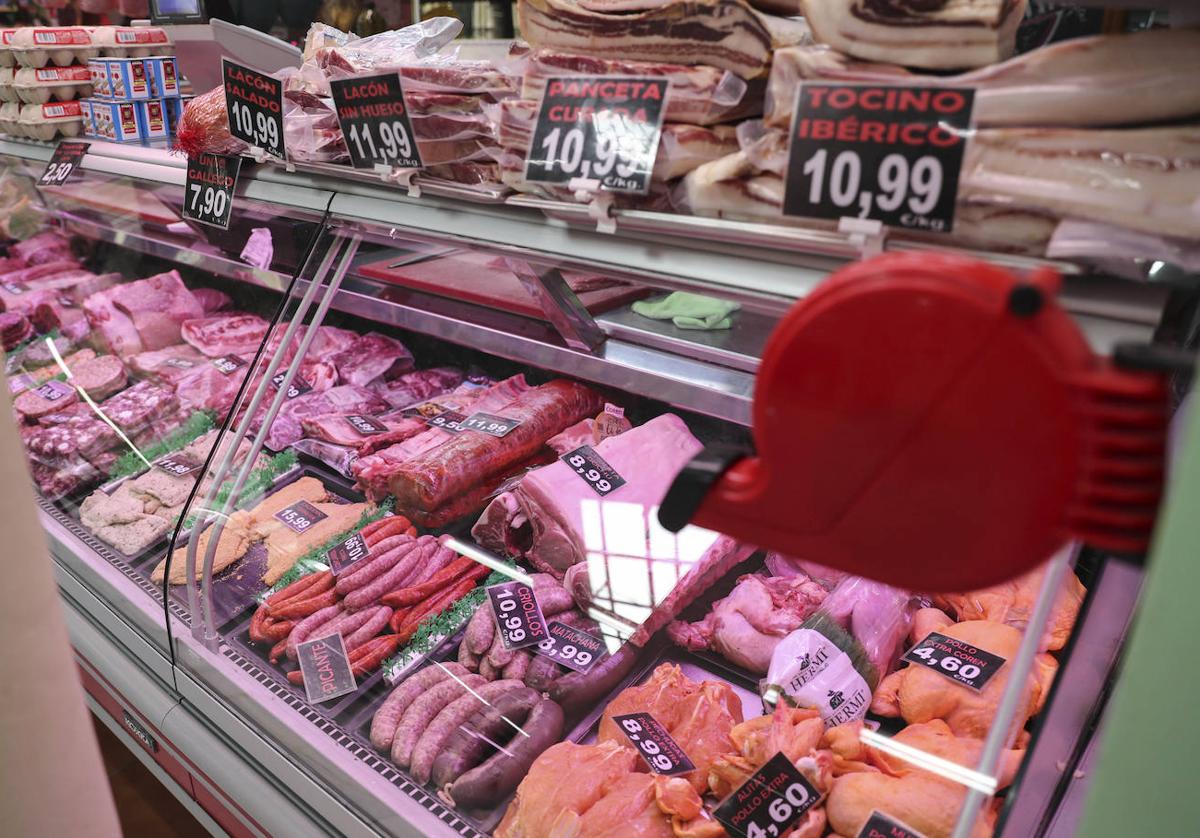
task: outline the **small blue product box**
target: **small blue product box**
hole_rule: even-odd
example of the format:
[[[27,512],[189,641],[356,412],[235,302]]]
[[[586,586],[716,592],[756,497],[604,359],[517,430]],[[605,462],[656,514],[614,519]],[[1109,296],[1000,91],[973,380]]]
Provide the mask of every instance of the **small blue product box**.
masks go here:
[[[140,130],[142,139],[160,139],[170,136],[170,129],[168,105],[165,99],[160,98],[135,102]]]
[[[111,85],[108,74],[107,59],[95,58],[88,61],[88,65],[91,77],[93,88],[93,95],[99,97],[111,97]]]
[[[83,130],[86,135],[95,135],[95,125],[92,102],[90,98],[80,99],[83,122]]]
[[[106,58],[102,60],[107,64],[108,95],[117,100],[132,100],[153,98],[155,94],[154,69],[145,58]]]
[[[152,82],[154,97],[161,98],[178,97],[180,93],[178,78],[178,71],[176,58],[171,56],[152,56],[142,59],[148,67]]]
[[[126,101],[116,101],[97,99],[91,99],[95,131],[98,136],[118,142],[136,141],[142,139],[138,108],[138,103]]]

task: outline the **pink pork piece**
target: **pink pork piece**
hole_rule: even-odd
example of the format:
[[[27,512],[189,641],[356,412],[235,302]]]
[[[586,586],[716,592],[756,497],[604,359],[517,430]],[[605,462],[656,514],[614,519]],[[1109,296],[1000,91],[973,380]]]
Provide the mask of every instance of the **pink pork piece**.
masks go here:
[[[346,349],[334,355],[331,359],[337,368],[342,383],[365,387],[380,379],[389,379],[413,368],[413,356],[403,344],[392,338],[373,332],[360,337]]]
[[[182,324],[181,335],[184,340],[205,355],[214,358],[232,354],[250,356],[256,352],[269,328],[269,323],[259,316],[250,314],[226,314],[188,320]]]

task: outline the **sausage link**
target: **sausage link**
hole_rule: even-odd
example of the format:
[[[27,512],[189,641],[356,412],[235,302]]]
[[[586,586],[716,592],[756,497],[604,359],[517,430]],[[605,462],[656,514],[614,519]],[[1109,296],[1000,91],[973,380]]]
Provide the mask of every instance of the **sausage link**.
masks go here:
[[[355,652],[362,653],[352,661],[352,673],[357,680],[380,666],[387,657],[394,653],[400,643],[399,638],[395,635],[386,635],[369,640]]]
[[[401,535],[388,549],[380,549],[371,557],[360,562],[338,578],[335,585],[337,592],[343,596],[371,581],[391,568],[417,546],[417,542]]]
[[[259,643],[264,643],[268,642],[266,631],[267,627],[273,620],[268,614],[266,606],[262,605],[257,609],[252,617],[249,628],[249,637],[252,642]]]
[[[266,606],[274,606],[307,591],[311,587],[321,581],[322,573],[312,573],[304,576],[270,595],[265,601]]]
[[[276,621],[266,627],[265,635],[268,641],[274,643],[286,639],[296,624],[294,621],[283,620]]]
[[[540,655],[533,655],[525,674],[524,681],[530,687],[539,691],[546,691],[550,690],[555,681],[563,674],[562,668],[550,658]]]
[[[497,632],[494,640],[487,654],[487,659],[490,665],[498,670],[502,669],[509,664],[515,654],[515,650],[506,649],[504,645],[501,633]]]
[[[505,666],[501,675],[502,679],[509,680],[517,680],[523,682],[527,671],[531,663],[532,656],[527,650],[517,650],[517,651],[510,663]]]
[[[433,663],[414,673],[398,684],[376,712],[372,720],[369,737],[372,745],[381,751],[389,751],[402,714],[415,699],[437,683],[453,675],[461,677],[468,674],[465,668],[454,662],[447,663]]]
[[[455,581],[477,564],[466,556],[453,561],[425,581],[386,594],[381,600],[384,603],[395,607],[418,604],[437,591]]]
[[[388,623],[394,610],[386,606],[381,606],[372,611],[364,611],[370,616],[362,625],[351,634],[345,637],[345,644],[348,651],[355,649],[375,637]]]
[[[332,605],[315,612],[299,622],[288,637],[286,650],[288,659],[296,660],[297,655],[296,646],[307,638],[314,630],[343,613],[340,605]]]
[[[491,607],[485,605],[476,611],[469,622],[464,636],[463,643],[473,655],[480,656],[486,653],[492,644],[495,633],[495,624],[494,617]]]
[[[460,644],[457,658],[458,662],[471,671],[478,672],[479,662],[479,657],[471,654],[465,642]]]
[[[406,641],[414,635],[423,621],[440,613],[475,588],[476,581],[468,575],[448,589],[431,598],[421,606],[414,607],[401,626],[397,633]]]
[[[391,760],[403,769],[409,766],[413,749],[419,737],[433,719],[445,706],[468,692],[468,688],[474,689],[486,683],[482,676],[471,674],[459,677],[451,677],[437,684],[411,703],[400,719],[392,744]]]
[[[541,695],[535,690],[525,687],[506,692],[495,700],[490,707],[482,708],[452,733],[436,758],[432,770],[432,781],[440,789],[480,763],[492,752],[513,738],[525,723],[533,709],[541,700]]]
[[[347,608],[354,610],[375,602],[384,594],[404,584],[420,562],[436,548],[436,541],[422,546],[418,546],[409,550],[395,565],[379,576],[347,594],[344,599]]]
[[[452,562],[456,555],[450,548],[439,546],[430,558],[423,564],[406,584],[410,586],[419,585],[428,580]]]
[[[469,809],[478,809],[494,806],[516,789],[537,757],[561,738],[564,725],[563,709],[550,699],[543,699],[536,704],[522,728],[526,735],[516,735],[503,749],[498,751],[482,763],[459,777],[445,792],[457,806]]]
[[[279,619],[292,619],[305,617],[338,602],[335,590],[328,590],[320,594],[306,599],[296,599],[290,600],[275,608],[273,616]]]
[[[491,706],[491,702],[506,692],[524,687],[519,680],[503,680],[484,684],[446,705],[420,734],[412,753],[409,772],[418,783],[424,784],[429,781],[434,760],[451,734],[463,723],[481,709]]]

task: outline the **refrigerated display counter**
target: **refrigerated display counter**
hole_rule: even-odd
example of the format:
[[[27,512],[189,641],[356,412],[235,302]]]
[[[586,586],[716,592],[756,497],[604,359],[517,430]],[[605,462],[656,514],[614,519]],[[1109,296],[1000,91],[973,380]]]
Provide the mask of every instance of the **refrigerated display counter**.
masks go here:
[[[0,280],[8,379],[80,666],[95,709],[207,823],[230,834],[462,835],[627,834],[856,836],[895,826],[916,835],[1070,835],[1074,821],[1061,810],[1093,745],[1142,579],[1139,563],[1070,543],[1030,575],[976,593],[949,595],[888,587],[690,525],[673,534],[658,524],[657,506],[676,475],[703,446],[749,446],[755,379],[775,325],[826,278],[876,246],[852,235],[802,233],[737,222],[671,221],[631,211],[615,233],[526,199],[505,205],[247,164],[226,231],[182,219],[184,161],[163,151],[92,143],[77,176],[59,188],[34,185],[53,149],[43,143],[2,140],[0,198],[8,206],[6,271]],[[1074,265],[993,253],[967,255],[1018,272],[1051,267],[1063,275],[1058,301],[1099,355],[1128,343],[1183,346],[1194,332],[1195,296],[1187,285],[1116,278]],[[977,771],[984,741],[997,729],[1005,735],[997,768]],[[1008,681],[1020,679],[1018,706],[998,710]],[[779,794],[768,808],[754,791],[761,781]],[[1008,523],[982,520],[980,538]],[[836,369],[809,373],[833,383]]]

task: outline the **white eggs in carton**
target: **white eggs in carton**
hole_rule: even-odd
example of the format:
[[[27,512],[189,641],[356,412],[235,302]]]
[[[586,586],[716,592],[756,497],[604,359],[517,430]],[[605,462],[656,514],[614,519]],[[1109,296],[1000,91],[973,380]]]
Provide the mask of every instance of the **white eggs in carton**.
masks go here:
[[[4,28],[0,30],[0,67],[12,67],[15,63],[15,58],[11,46],[11,39],[13,35],[17,30],[14,28]]]
[[[13,84],[16,70],[12,67],[0,67],[0,101],[7,102],[14,102],[18,101],[18,96]]]
[[[66,67],[23,68],[16,70],[13,86],[20,101],[27,103],[44,103],[51,100],[66,101],[91,95],[92,91],[92,76],[88,67],[77,65]]]
[[[11,38],[11,49],[17,63],[21,66],[39,68],[51,64],[62,67],[83,63],[98,54],[99,49],[94,43],[88,30],[83,27],[26,27],[15,30]]]
[[[98,48],[102,56],[134,58],[152,56],[175,55],[174,40],[165,28],[152,26],[103,26],[94,28],[92,34],[93,42]]]
[[[19,122],[22,133],[29,138],[47,141],[53,140],[56,136],[77,137],[83,132],[83,116],[82,107],[78,101],[38,104],[26,104],[21,107]]]
[[[21,105],[16,102],[6,102],[0,106],[0,132],[11,135],[18,136],[23,134],[19,125],[19,118]]]

